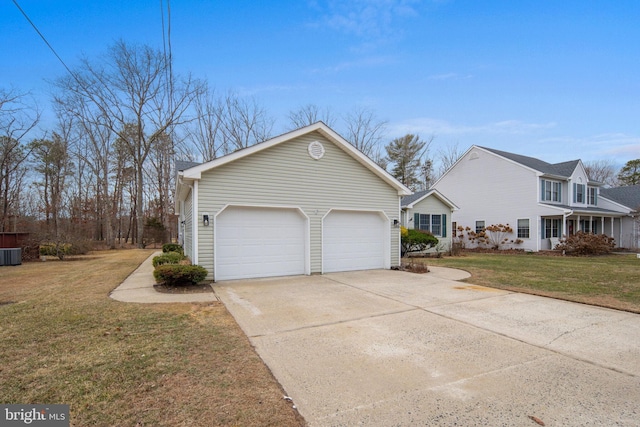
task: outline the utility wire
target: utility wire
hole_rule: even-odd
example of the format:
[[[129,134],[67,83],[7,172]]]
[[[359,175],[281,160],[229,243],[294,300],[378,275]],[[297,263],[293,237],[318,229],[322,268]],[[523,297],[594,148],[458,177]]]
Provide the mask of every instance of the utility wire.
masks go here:
[[[58,54],[42,33],[39,30],[26,13],[20,6],[17,1],[18,0],[13,0],[13,2],[18,9],[42,39],[55,56],[65,68],[74,79],[78,80],[75,75]]]

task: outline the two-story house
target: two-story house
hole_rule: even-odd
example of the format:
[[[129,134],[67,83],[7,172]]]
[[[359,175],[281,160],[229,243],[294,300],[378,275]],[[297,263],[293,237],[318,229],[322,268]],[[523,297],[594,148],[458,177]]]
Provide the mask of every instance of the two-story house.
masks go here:
[[[473,145],[432,187],[455,202],[459,209],[453,213],[453,230],[460,226],[479,232],[490,225],[509,224],[514,231],[510,240],[522,241],[512,247],[535,251],[550,249],[564,236],[581,231],[612,236],[620,243],[623,239],[622,221],[629,216],[629,209],[611,203],[599,193],[603,184],[589,180],[581,159],[553,164],[535,158]]]

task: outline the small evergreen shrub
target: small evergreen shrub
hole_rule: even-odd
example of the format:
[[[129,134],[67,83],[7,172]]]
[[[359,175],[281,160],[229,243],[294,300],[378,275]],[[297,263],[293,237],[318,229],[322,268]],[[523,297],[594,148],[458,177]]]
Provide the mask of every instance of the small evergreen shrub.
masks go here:
[[[176,252],[166,252],[153,258],[152,263],[155,268],[161,265],[172,264],[180,264],[185,257],[180,253]]]
[[[157,283],[169,286],[196,284],[205,279],[208,273],[206,269],[197,265],[188,265],[166,264],[157,267],[154,271],[154,277]]]
[[[407,229],[401,229],[401,242],[402,256],[412,252],[421,252],[436,246],[438,243],[438,239],[432,234],[423,230]]]
[[[596,255],[611,253],[615,247],[615,240],[611,237],[601,234],[594,234],[582,232],[581,231],[562,239],[555,249],[563,251],[568,254],[575,255]]]
[[[168,243],[163,245],[162,250],[163,253],[172,252],[177,252],[181,254],[185,254],[182,246],[178,244],[172,243]]]

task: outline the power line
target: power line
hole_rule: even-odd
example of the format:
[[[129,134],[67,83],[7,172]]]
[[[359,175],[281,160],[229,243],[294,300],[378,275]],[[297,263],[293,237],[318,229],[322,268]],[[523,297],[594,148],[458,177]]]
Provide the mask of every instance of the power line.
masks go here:
[[[18,9],[42,39],[55,56],[65,68],[73,78],[77,80],[75,75],[58,54],[42,33],[39,30],[26,13],[20,6],[17,1],[18,0],[13,0],[13,2]]]

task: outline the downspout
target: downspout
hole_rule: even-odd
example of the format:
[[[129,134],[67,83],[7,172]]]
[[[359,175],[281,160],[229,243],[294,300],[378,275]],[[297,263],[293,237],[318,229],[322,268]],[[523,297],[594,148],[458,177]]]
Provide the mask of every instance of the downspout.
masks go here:
[[[199,227],[198,216],[199,209],[198,204],[198,180],[194,180],[193,186],[190,186],[192,190],[193,205],[192,214],[192,225],[193,229],[192,235],[193,243],[193,257],[192,261],[194,265],[198,265],[198,260],[199,240],[198,231]]]

